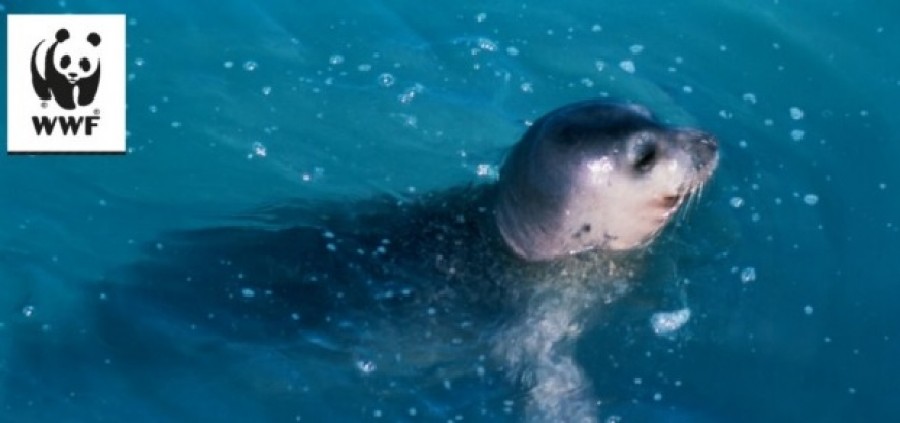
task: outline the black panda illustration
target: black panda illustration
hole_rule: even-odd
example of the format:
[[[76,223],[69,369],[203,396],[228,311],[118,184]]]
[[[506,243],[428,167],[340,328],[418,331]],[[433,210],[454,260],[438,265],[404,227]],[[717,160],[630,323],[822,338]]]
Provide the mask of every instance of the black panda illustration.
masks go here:
[[[77,106],[87,106],[93,102],[98,88],[100,77],[100,66],[97,48],[101,40],[99,34],[92,32],[83,39],[70,39],[69,31],[64,28],[57,31],[55,35],[55,41],[48,49],[45,44],[46,40],[42,40],[33,51],[31,63],[32,82],[36,93],[41,100],[48,101],[53,98],[60,107],[67,110],[73,110],[76,106],[75,92],[77,86]],[[47,49],[41,54],[42,47]],[[43,62],[39,61],[39,57],[43,57]]]

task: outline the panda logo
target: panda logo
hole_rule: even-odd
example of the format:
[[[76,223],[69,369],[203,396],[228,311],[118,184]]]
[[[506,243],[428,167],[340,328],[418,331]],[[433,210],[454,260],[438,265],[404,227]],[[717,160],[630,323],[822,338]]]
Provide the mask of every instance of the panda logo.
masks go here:
[[[45,40],[40,41],[33,50],[31,61],[32,84],[36,94],[43,101],[49,101],[52,97],[60,107],[66,110],[74,110],[77,106],[87,106],[92,103],[96,95],[100,79],[100,64],[97,46],[102,42],[100,36],[94,32],[81,39],[71,39],[69,31],[64,28],[58,30],[55,35],[55,41],[48,48]]]

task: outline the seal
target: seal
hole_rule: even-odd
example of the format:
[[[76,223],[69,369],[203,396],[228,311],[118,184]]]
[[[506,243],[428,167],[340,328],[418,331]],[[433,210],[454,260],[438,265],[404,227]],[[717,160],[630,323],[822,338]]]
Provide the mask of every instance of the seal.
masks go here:
[[[506,324],[493,341],[494,355],[507,366],[509,375],[529,387],[530,398],[525,412],[528,422],[597,422],[596,402],[590,394],[590,383],[573,356],[574,343],[585,326],[590,311],[623,295],[633,274],[628,261],[608,253],[641,249],[652,241],[687,199],[694,198],[711,176],[718,164],[717,141],[711,134],[688,128],[669,128],[655,121],[648,110],[640,106],[586,101],[559,108],[536,121],[510,153],[501,170],[494,207],[495,224],[506,246],[522,259],[531,262],[563,262],[565,268],[556,272],[536,271],[531,274],[532,281],[515,296],[528,304],[517,318]],[[595,252],[585,261],[566,260],[565,257],[584,256],[587,251]]]
[[[622,106],[593,101],[587,101],[560,108],[539,119],[512,150],[501,171],[496,209],[496,223],[506,242],[518,255],[527,260],[548,260],[590,249],[629,250],[645,245],[654,237],[687,197],[698,190],[711,175],[717,164],[717,141],[710,134],[690,129],[669,129],[654,121],[647,110],[636,106]]]
[[[183,392],[200,392],[232,419],[257,420],[263,403],[266,419],[355,420],[366,419],[384,398],[442,420],[463,414],[491,421],[510,418],[503,410],[471,410],[474,389],[483,403],[502,403],[511,390],[528,389],[528,401],[515,403],[529,421],[598,421],[591,383],[572,353],[582,330],[597,322],[597,312],[626,293],[640,272],[635,260],[712,176],[718,161],[716,138],[702,131],[664,126],[642,107],[589,100],[555,109],[535,122],[505,158],[497,182],[458,187],[410,198],[386,196],[350,203],[297,200],[261,207],[213,226],[166,233],[148,243],[142,259],[86,286],[85,297],[98,302],[93,317],[82,315],[70,330],[58,326],[58,352],[38,343],[16,342],[19,353],[10,365],[42,375],[41,394],[50,386],[97,386],[105,383],[141,387],[125,404],[141,403],[143,392],[156,392],[161,403],[185,405]],[[79,381],[69,372],[45,371],[47,361],[63,363],[80,348],[84,356],[114,357],[110,365],[90,371]],[[347,406],[324,410],[317,398],[332,398],[334,392],[346,392]],[[210,389],[209,380],[228,382]],[[514,380],[510,390],[497,381]],[[177,380],[179,389],[172,390],[170,380]]]

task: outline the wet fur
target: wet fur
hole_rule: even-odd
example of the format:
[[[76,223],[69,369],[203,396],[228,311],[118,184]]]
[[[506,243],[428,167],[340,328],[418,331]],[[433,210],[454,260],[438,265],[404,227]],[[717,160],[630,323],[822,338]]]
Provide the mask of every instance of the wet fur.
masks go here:
[[[327,357],[334,357],[322,366],[366,379],[353,363],[369,360],[377,364],[378,381],[409,376],[422,389],[442,390],[440,380],[471,383],[475,363],[487,368],[477,385],[497,396],[498,386],[551,390],[574,373],[580,390],[542,397],[552,403],[532,404],[527,393],[521,404],[532,407],[531,420],[555,419],[560,408],[581,407],[585,416],[592,415],[590,384],[570,355],[579,333],[596,319],[598,305],[612,301],[628,290],[624,281],[632,275],[634,255],[606,255],[595,251],[547,263],[525,263],[505,247],[491,224],[490,204],[495,193],[493,186],[479,185],[439,192],[406,201],[386,196],[353,204],[296,202],[257,209],[233,220],[230,225],[172,232],[147,245],[144,258],[91,287],[90,292],[102,292],[106,300],[93,300],[98,311],[86,326],[92,343],[84,347],[95,350],[98,344],[115,365],[145,370],[141,382],[148,391],[165,390],[168,382],[160,376],[178,368],[214,381],[218,372],[208,364],[223,360],[240,363],[264,352],[280,354],[287,368]],[[299,394],[284,390],[289,376],[247,372],[229,383],[246,383],[270,401],[300,401]],[[33,369],[47,365],[47,356],[20,355],[18,365]],[[402,392],[371,379],[371,399]],[[254,298],[245,298],[244,289],[253,289]],[[570,363],[557,368],[560,358]]]

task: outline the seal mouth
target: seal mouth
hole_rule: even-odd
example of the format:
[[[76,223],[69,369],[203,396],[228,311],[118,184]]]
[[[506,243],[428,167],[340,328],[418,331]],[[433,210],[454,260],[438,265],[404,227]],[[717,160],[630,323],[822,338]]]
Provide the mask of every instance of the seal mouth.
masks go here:
[[[664,210],[661,217],[662,221],[664,222],[671,218],[675,214],[676,214],[685,200],[690,194],[690,190],[686,191],[679,191],[678,193],[662,196],[658,201],[659,206]]]
[[[672,209],[676,208],[680,204],[684,197],[682,194],[676,194],[674,195],[667,195],[662,197],[661,203],[662,207],[668,209]]]

